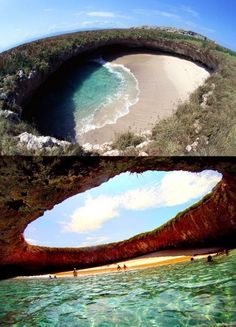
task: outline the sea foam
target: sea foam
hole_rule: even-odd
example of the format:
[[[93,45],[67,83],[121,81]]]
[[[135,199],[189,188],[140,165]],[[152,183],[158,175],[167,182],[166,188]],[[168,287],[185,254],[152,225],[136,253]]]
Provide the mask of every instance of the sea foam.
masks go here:
[[[96,63],[102,66],[106,69],[119,80],[119,86],[115,93],[108,95],[103,99],[102,103],[98,104],[94,109],[92,113],[86,115],[77,123],[76,130],[76,134],[80,135],[95,129],[101,128],[107,125],[116,123],[118,119],[128,114],[131,106],[135,105],[139,100],[139,94],[140,92],[138,82],[136,78],[130,69],[121,64],[111,63],[106,61],[101,57],[91,60],[91,61]]]

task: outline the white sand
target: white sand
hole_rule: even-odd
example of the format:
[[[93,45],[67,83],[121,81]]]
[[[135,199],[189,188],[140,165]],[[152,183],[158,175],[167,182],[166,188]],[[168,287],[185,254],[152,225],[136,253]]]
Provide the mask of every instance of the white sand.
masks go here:
[[[132,259],[118,262],[114,264],[91,268],[78,270],[78,276],[100,274],[106,273],[117,272],[117,267],[118,263],[122,269],[124,264],[126,265],[128,270],[132,270],[148,268],[158,266],[179,263],[179,262],[190,261],[191,256],[194,256],[194,260],[205,258],[211,253],[214,256],[221,249],[216,247],[210,247],[212,248],[207,248],[184,250],[179,249],[171,250],[166,250],[155,252]],[[73,277],[72,271],[55,274],[58,277]]]
[[[142,53],[143,54],[129,54],[121,55],[116,59],[109,61],[123,65],[130,69],[138,81],[140,91],[139,100],[136,104],[130,107],[130,113],[117,120],[116,124],[111,124],[84,134],[77,140],[82,144],[88,143],[95,144],[101,144],[105,142],[113,141],[115,137],[129,130],[135,132],[139,132],[149,130],[154,126],[156,122],[173,114],[179,104],[187,100],[190,94],[194,92],[210,75],[206,69],[190,61],[167,55]]]
[[[115,263],[102,266],[84,269],[77,270],[78,277],[83,276],[111,273],[118,273],[117,266],[118,264],[123,269],[120,271],[124,272],[123,267],[125,263],[127,270],[133,270],[142,269],[160,266],[174,264],[182,262],[190,261],[191,257],[194,257],[194,260],[206,259],[210,253],[213,257],[217,255],[217,252],[222,252],[222,247],[210,247],[208,248],[180,249],[164,250],[151,253],[132,259],[128,260],[120,261]],[[73,271],[68,271],[64,272],[56,273],[53,272],[49,275],[53,276],[57,276],[57,278],[64,278],[73,277]],[[33,276],[21,276],[16,278],[20,279],[29,278],[48,278],[49,274],[45,275]]]

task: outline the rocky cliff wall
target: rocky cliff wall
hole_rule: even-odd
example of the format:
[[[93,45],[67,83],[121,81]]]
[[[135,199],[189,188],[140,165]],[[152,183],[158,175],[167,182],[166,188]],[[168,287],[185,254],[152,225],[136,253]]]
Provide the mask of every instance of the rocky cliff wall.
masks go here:
[[[117,38],[105,41],[101,40],[72,48],[62,52],[52,61],[48,63],[48,68],[44,73],[35,71],[32,71],[28,76],[24,75],[24,72],[18,72],[17,81],[17,85],[14,93],[10,95],[8,99],[6,99],[6,107],[11,110],[15,110],[15,104],[17,104],[19,112],[28,103],[36,90],[63,64],[72,58],[97,50],[97,49],[109,46],[125,46],[131,48],[144,48],[168,53],[177,56],[182,56],[197,63],[204,65],[207,68],[212,71],[216,70],[218,66],[218,62],[217,58],[208,52],[200,49],[196,46],[187,42],[164,39],[150,40],[145,40],[140,35],[140,39],[133,39]],[[14,108],[11,107],[14,103]]]
[[[205,158],[155,158],[80,158],[21,158],[8,158],[2,158],[0,165],[0,183],[1,187],[0,200],[0,264],[1,278],[19,275],[36,274],[71,269],[75,266],[79,268],[105,264],[166,248],[200,246],[224,244],[235,245],[236,223],[236,163],[233,159]],[[140,173],[147,170],[169,171],[174,170],[201,171],[205,169],[215,169],[223,174],[223,179],[215,188],[211,195],[207,197],[201,202],[184,212],[161,228],[125,241],[101,246],[84,248],[49,248],[29,245],[25,241],[23,235],[24,230],[29,223],[43,215],[44,211],[52,209],[57,204],[71,196],[97,186],[114,176],[126,171]]]

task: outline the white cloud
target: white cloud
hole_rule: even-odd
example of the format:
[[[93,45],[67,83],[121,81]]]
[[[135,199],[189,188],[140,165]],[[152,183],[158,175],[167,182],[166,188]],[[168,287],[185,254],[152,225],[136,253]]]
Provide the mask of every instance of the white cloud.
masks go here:
[[[87,198],[83,206],[75,210],[71,216],[70,222],[64,225],[64,231],[69,232],[73,232],[84,233],[101,228],[105,222],[119,216],[119,211],[123,209],[135,211],[158,207],[170,207],[186,203],[189,201],[202,196],[210,192],[215,185],[221,180],[221,175],[215,172],[207,171],[199,173],[193,173],[181,171],[176,171],[168,173],[159,183],[146,187],[130,190],[122,194],[111,196],[102,195],[94,198],[90,197]]]
[[[53,25],[49,26],[47,32],[52,33],[50,32],[61,31],[66,31],[73,30],[86,27],[95,27],[93,28],[100,27],[105,27],[116,26],[116,23],[108,21],[109,20],[97,21],[86,20],[84,21],[78,21],[75,23],[65,24],[67,23],[62,23],[59,25]]]
[[[51,8],[46,8],[42,10],[45,12],[55,12],[55,9]]]
[[[87,14],[88,16],[97,17],[107,17],[112,18],[116,16],[113,12],[108,12],[98,11],[94,11],[92,12],[88,12]]]
[[[158,9],[154,10],[140,9],[135,9],[134,12],[135,14],[149,16],[154,14],[155,15],[164,17],[178,20],[182,18],[178,15],[170,11],[166,11],[156,10]]]
[[[164,11],[154,10],[153,13],[159,16],[162,16],[167,18],[178,19],[176,20],[180,19],[180,16],[175,14],[171,12]]]
[[[181,9],[187,13],[192,15],[194,17],[198,17],[199,15],[199,13],[195,10],[193,9],[189,6],[182,6]]]
[[[91,12],[87,12],[86,15],[91,17],[108,18],[117,18],[132,19],[132,17],[126,15],[122,15],[117,13],[111,12],[95,11]]]
[[[159,188],[156,193],[158,197],[158,206],[173,206],[182,204],[196,198],[201,197],[205,194],[209,193],[212,189],[221,179],[221,175],[217,173],[213,173],[209,171],[205,171],[201,173],[179,172],[176,171],[166,175],[161,182]]]
[[[103,223],[109,220],[118,216],[118,212],[117,210],[119,206],[117,202],[117,197],[98,196],[97,198],[88,197],[85,202],[84,206],[79,208],[75,210],[71,217],[71,221],[64,227],[64,231],[80,232],[82,233],[97,229],[101,227]]]
[[[90,27],[95,26],[101,26],[109,24],[112,24],[108,21],[83,21],[79,23],[79,26],[92,26]]]

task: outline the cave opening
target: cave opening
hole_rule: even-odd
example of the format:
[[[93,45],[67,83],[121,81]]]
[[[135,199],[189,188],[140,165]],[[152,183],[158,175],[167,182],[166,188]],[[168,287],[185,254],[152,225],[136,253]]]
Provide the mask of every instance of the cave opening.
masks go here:
[[[104,79],[111,77],[106,70],[101,68],[105,60],[116,59],[123,55],[146,53],[158,54],[160,52],[143,47],[135,47],[123,45],[102,46],[94,50],[89,50],[67,60],[41,84],[23,104],[22,119],[34,125],[39,132],[43,135],[49,135],[60,139],[72,141],[76,141],[76,119],[75,114],[76,110],[76,106],[84,106],[88,111],[95,105],[100,105],[91,99],[88,104],[84,100],[76,101],[75,91],[82,89],[79,96],[90,98],[96,96],[96,90],[98,87],[100,92],[107,91],[98,99],[101,101],[110,98],[108,93],[110,85]],[[91,83],[86,84],[86,80],[94,82],[94,78],[103,78],[102,82],[95,85]],[[113,92],[119,85],[113,81]],[[118,75],[120,71],[113,71]],[[113,67],[109,67],[110,72]],[[78,117],[83,119],[83,115]],[[46,115],[47,121],[44,120]],[[100,72],[105,74],[98,74]]]
[[[193,173],[186,171],[173,171],[169,172],[159,171],[147,171],[137,174],[123,173],[114,177],[98,186],[83,193],[78,194],[65,200],[28,225],[24,233],[25,240],[30,244],[37,245],[55,247],[77,247],[96,246],[102,244],[117,242],[129,239],[143,233],[147,233],[157,228],[171,220],[180,212],[187,209],[202,199],[205,195],[209,194],[212,190],[222,179],[222,175],[216,171],[207,170],[197,173]]]
[[[150,130],[153,123],[172,115],[176,108],[177,104],[186,101],[191,93],[209,77],[209,73],[206,68],[183,57],[173,55],[153,49],[115,44],[111,46],[104,46],[78,55],[66,61],[39,86],[29,101],[23,105],[23,111],[22,118],[36,127],[40,134],[53,136],[57,138],[82,144],[100,144],[113,141],[115,136],[131,129],[135,132]]]

